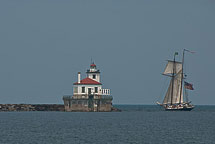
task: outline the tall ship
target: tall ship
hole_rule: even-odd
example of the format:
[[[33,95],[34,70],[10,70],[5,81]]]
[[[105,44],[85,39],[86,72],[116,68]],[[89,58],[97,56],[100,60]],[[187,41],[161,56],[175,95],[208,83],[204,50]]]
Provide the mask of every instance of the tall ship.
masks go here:
[[[178,52],[175,52],[173,60],[168,60],[166,67],[163,73],[163,75],[169,77],[170,79],[169,87],[168,88],[165,96],[162,103],[157,102],[158,105],[162,106],[165,110],[170,111],[191,111],[194,107],[194,106],[188,98],[188,90],[194,90],[193,86],[192,84],[185,81],[187,75],[185,75],[184,70],[184,60],[185,52],[189,52],[194,53],[190,51],[185,49],[183,51],[183,55],[182,60],[181,62],[175,60],[176,55],[178,55]]]

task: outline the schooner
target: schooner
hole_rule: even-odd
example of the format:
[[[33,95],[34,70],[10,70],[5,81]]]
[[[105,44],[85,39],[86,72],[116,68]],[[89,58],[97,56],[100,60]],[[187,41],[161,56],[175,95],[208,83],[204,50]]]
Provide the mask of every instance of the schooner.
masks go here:
[[[171,111],[174,110],[189,111],[193,109],[194,107],[188,99],[188,95],[187,90],[194,90],[192,84],[189,83],[184,81],[184,80],[186,76],[184,73],[184,56],[186,51],[189,52],[194,53],[190,51],[185,49],[183,51],[182,63],[175,60],[175,56],[178,55],[177,51],[174,55],[174,57],[173,61],[169,59],[165,69],[163,73],[164,76],[167,76],[171,78],[169,86],[163,101],[162,103],[156,102],[161,106],[163,106],[165,110]]]

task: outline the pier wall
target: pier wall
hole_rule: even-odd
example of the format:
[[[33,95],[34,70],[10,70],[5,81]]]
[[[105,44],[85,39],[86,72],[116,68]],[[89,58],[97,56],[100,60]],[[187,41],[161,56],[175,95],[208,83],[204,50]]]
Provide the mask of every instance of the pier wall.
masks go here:
[[[63,97],[65,109],[65,111],[71,112],[72,111],[89,112],[108,112],[112,111],[112,97],[110,96],[102,96],[89,98],[76,98],[76,96],[66,96],[64,97]]]

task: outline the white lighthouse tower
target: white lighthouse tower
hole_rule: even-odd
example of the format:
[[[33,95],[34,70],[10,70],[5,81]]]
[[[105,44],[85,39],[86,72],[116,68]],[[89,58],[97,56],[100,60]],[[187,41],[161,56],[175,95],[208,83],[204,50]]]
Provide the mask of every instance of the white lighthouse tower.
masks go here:
[[[94,61],[90,66],[90,70],[89,68],[86,73],[87,73],[87,77],[94,80],[98,82],[100,82],[100,72],[101,71],[97,70],[95,63],[94,65]]]

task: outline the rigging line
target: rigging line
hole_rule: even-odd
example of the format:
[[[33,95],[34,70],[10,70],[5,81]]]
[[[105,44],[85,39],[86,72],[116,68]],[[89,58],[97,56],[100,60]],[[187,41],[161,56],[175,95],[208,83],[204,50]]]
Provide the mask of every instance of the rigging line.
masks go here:
[[[189,102],[188,95],[188,89],[187,91],[185,87],[184,89],[185,89],[184,93],[185,91],[185,100],[186,98],[185,102]]]
[[[197,53],[196,52],[185,49],[184,50],[185,51],[193,54]]]
[[[165,92],[163,91],[166,91],[166,87],[168,87],[168,78],[166,77],[165,76],[164,83],[161,88],[160,90],[160,94],[158,100],[160,101],[162,97]]]

